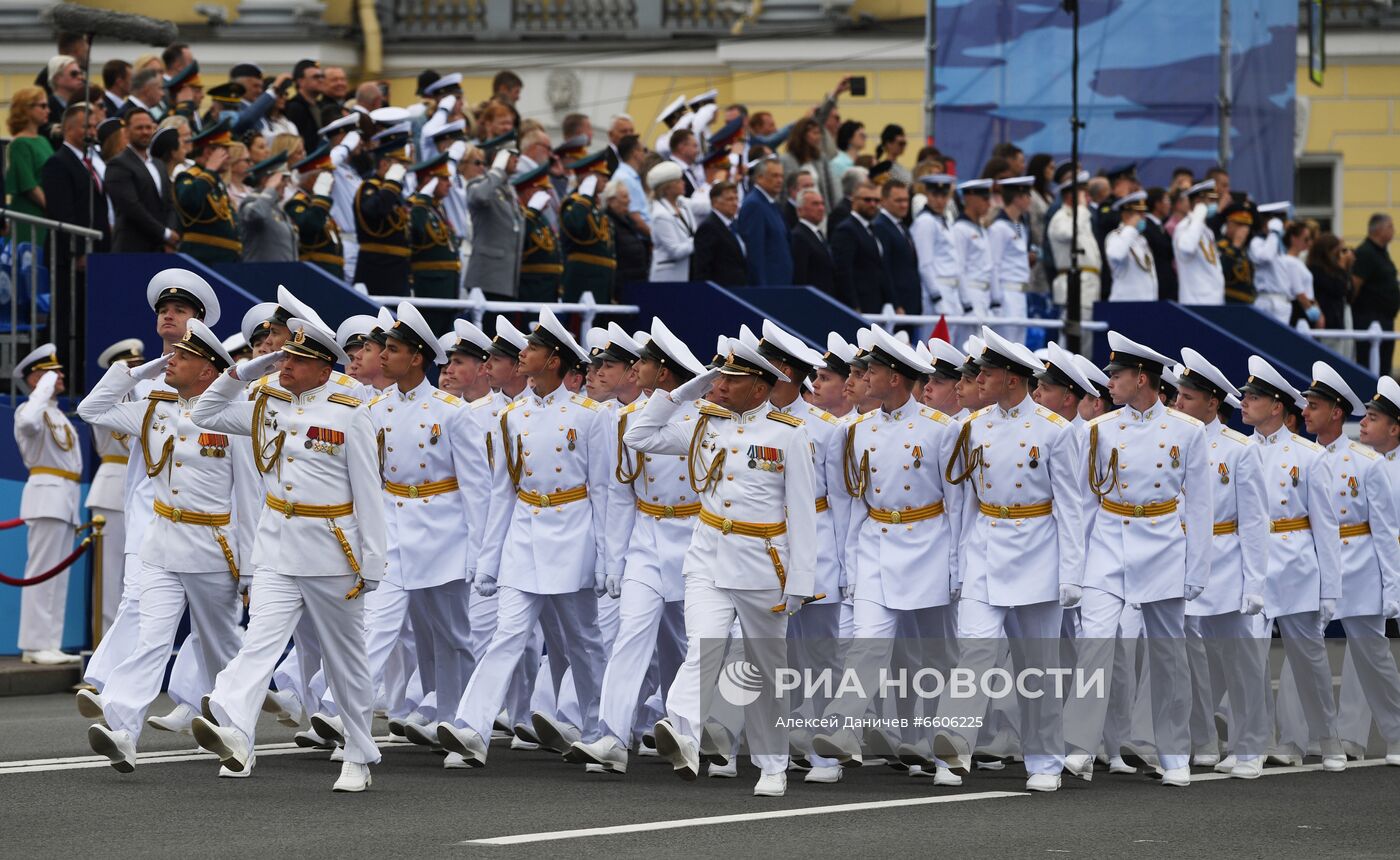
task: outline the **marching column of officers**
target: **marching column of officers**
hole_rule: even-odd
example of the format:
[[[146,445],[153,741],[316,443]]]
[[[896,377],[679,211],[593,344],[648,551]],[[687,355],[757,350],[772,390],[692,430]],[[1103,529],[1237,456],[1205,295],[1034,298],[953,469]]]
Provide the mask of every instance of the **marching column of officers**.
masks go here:
[[[1174,359],[1112,331],[1106,368],[1052,345],[1045,360],[987,328],[959,349],[942,340],[911,345],[875,326],[849,344],[833,332],[823,354],[772,323],[720,341],[707,366],[659,320],[631,335],[614,322],[579,341],[546,309],[528,334],[500,316],[491,337],[464,319],[440,336],[410,302],[331,326],[286,289],[245,316],[241,333],[221,343],[212,333],[219,297],[196,273],[171,268],[151,279],[147,294],[166,351],[150,361],[124,341],[77,414],[125,447],[125,554],[122,599],[77,697],[93,749],[130,773],[143,727],[191,732],[231,779],[252,774],[259,712],[300,727],[297,744],[328,749],[343,764],[336,791],[364,791],[380,754],[370,734],[374,714],[388,716],[391,733],[445,754],[445,769],[484,767],[493,744],[550,749],[593,772],[625,774],[631,754],[666,758],[681,778],[733,777],[742,743],[761,772],[754,794],[780,797],[792,772],[815,784],[839,782],[845,768],[882,763],[945,786],[1023,754],[1030,790],[1055,791],[1064,772],[1090,781],[1098,758],[1115,772],[1142,771],[1171,786],[1189,785],[1192,764],[1247,779],[1316,750],[1328,772],[1364,751],[1373,718],[1388,746],[1387,764],[1400,764],[1400,678],[1384,632],[1400,609],[1400,388],[1386,376],[1366,401],[1322,361],[1302,393],[1258,355],[1240,387],[1192,348]],[[1112,679],[1096,692],[994,701],[978,687],[969,695],[883,703],[808,689],[794,713],[778,693],[726,711],[711,693],[736,654],[771,682],[781,666],[850,672],[869,690],[891,668],[1054,669],[1067,652],[1076,668]],[[15,374],[33,390],[14,432],[31,475],[22,512],[30,522],[29,575],[52,566],[65,552],[81,464],[70,422],[54,405],[64,373],[47,346],[24,358]],[[1322,630],[1336,618],[1348,634],[1339,714]],[[192,624],[168,681],[174,712],[150,716],[185,608]],[[33,637],[53,608],[25,593],[23,647],[57,649]],[[1272,695],[1266,650],[1277,625],[1288,682]],[[1253,436],[1225,426],[1236,408]],[[1289,428],[1300,415],[1316,443]],[[1359,416],[1360,442],[1342,433]]]

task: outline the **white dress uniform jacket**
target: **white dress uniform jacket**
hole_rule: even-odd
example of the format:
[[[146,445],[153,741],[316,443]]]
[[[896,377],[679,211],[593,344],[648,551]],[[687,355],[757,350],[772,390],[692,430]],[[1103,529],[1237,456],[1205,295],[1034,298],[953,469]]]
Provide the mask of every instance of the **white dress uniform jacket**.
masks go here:
[[[1266,512],[1266,493],[1260,449],[1252,440],[1215,420],[1205,426],[1210,479],[1213,483],[1213,533],[1210,575],[1203,592],[1196,600],[1186,603],[1186,615],[1191,616],[1211,616],[1242,611],[1244,594],[1264,595],[1268,549],[1269,521]]]
[[[1218,258],[1215,238],[1206,222],[1206,206],[1198,204],[1188,216],[1179,222],[1173,236],[1173,247],[1179,283],[1179,302],[1188,305],[1219,305],[1224,303],[1224,276]]]
[[[842,589],[847,585],[848,575],[846,565],[846,538],[854,501],[844,489],[843,463],[846,428],[837,417],[798,398],[788,406],[774,409],[802,420],[811,444],[814,464],[814,488],[816,495],[816,515],[818,542],[815,579],[815,593],[827,596],[813,604],[836,604],[841,602]]]
[[[1213,508],[1207,445],[1202,422],[1157,403],[1141,413],[1129,405],[1091,420],[1087,480],[1091,490],[1101,478],[1101,503],[1088,544],[1085,584],[1136,604],[1183,597],[1185,584],[1204,587],[1209,580]]]
[[[1397,515],[1395,494],[1379,454],[1359,443],[1342,437],[1326,448],[1323,458],[1330,474],[1330,499],[1338,514],[1341,563],[1341,592],[1336,611],[1336,618],[1382,615],[1384,600],[1400,600],[1400,519]]]
[[[986,312],[986,293],[992,278],[992,261],[988,245],[987,232],[981,225],[962,215],[954,224],[951,230],[953,243],[962,265],[959,274],[959,296],[963,307],[973,307],[980,312]]]
[[[1027,398],[1008,411],[995,404],[972,413],[958,429],[966,433],[966,445],[954,444],[942,462],[955,478],[968,471],[960,498],[959,550],[962,560],[962,595],[997,607],[1021,606],[1058,600],[1060,584],[1082,585],[1084,578],[1084,500],[1088,493],[1082,481],[1080,430],[1058,415]]]
[[[1110,301],[1155,301],[1158,297],[1158,287],[1153,257],[1146,238],[1134,228],[1121,225],[1106,236],[1105,249],[1112,275]]]
[[[468,410],[475,424],[474,434],[475,454],[467,459],[458,478],[468,488],[486,489],[475,502],[466,506],[468,526],[467,542],[468,576],[474,578],[478,560],[482,551],[483,538],[491,500],[490,488],[494,486],[494,474],[500,463],[499,414],[512,400],[503,393],[494,390],[468,404]]]
[[[950,229],[942,214],[926,209],[913,219],[910,234],[915,247],[926,313],[932,313],[941,306],[946,309],[954,308],[958,300],[954,294],[962,266]]]
[[[1258,433],[1253,437],[1260,448],[1266,492],[1266,514],[1271,521],[1264,611],[1270,618],[1319,610],[1320,600],[1341,598],[1341,550],[1337,509],[1332,505],[1333,479],[1322,447],[1281,427],[1268,437]],[[1289,530],[1289,520],[1296,522],[1301,518],[1307,520],[1308,528]]]
[[[770,538],[752,537],[704,524],[697,525],[685,559],[685,572],[706,575],[719,588],[735,590],[773,590],[779,579],[768,547],[777,551],[785,573],[785,593],[805,597],[815,594],[816,545],[815,480],[808,435],[800,423],[779,412],[775,418],[769,402],[741,415],[702,400],[698,405],[702,421],[676,420],[683,405],[668,393],[656,392],[630,422],[622,441],[635,450],[656,454],[687,455],[697,480],[714,477],[701,495],[702,518],[739,524],[787,524],[785,533]]]
[[[469,474],[469,462],[478,456],[479,428],[465,402],[434,387],[426,379],[408,393],[395,386],[369,402],[368,410],[379,447],[386,525],[391,525],[392,544],[389,548],[388,577],[409,591],[467,579],[468,567],[468,508],[473,504],[472,485],[459,483],[459,476]]]
[[[121,432],[100,429],[93,432],[94,446],[100,459],[85,501],[87,508],[100,508],[112,511],[122,511],[125,492],[125,483],[131,437]]]
[[[77,435],[70,421],[56,403],[55,394],[57,374],[50,370],[41,376],[29,398],[15,409],[14,434],[23,463],[30,473],[22,493],[20,517],[26,520],[52,518],[76,525],[82,522],[79,509],[80,479],[83,463]]]

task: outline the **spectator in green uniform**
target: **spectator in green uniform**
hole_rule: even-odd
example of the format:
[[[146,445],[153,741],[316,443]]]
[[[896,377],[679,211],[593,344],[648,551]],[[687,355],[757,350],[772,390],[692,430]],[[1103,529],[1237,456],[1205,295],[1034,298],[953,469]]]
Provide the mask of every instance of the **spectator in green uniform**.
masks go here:
[[[414,297],[452,299],[457,297],[461,266],[458,251],[458,241],[441,208],[441,202],[450,190],[449,154],[442,152],[410,168],[416,177],[417,189],[410,199],[410,234],[412,293]],[[434,331],[449,331],[457,314],[453,309],[424,307],[421,312]]]
[[[331,156],[332,146],[327,142],[291,167],[297,174],[298,189],[283,207],[297,228],[299,260],[316,265],[337,281],[344,282],[344,260],[339,228],[331,213],[332,200],[331,193],[335,180]]]
[[[560,232],[565,258],[563,278],[563,301],[575,303],[584,292],[590,292],[598,303],[612,303],[616,263],[614,240],[610,221],[598,198],[610,174],[607,158],[608,149],[604,148],[570,162],[565,166],[579,177],[576,189],[563,203],[560,216]]]
[[[525,220],[525,235],[522,253],[517,297],[520,301],[553,302],[559,301],[563,269],[562,259],[557,235],[542,211],[549,204],[547,163],[517,174],[510,180],[517,193]]]
[[[219,174],[228,157],[228,149],[232,142],[231,125],[226,119],[201,131],[191,139],[195,164],[174,178],[175,207],[180,221],[181,241],[176,249],[206,264],[238,262],[242,251],[230,198]]]

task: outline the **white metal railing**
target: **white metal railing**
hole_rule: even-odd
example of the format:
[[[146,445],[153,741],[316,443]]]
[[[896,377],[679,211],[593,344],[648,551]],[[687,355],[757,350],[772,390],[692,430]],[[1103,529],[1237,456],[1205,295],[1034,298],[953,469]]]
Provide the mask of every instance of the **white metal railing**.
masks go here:
[[[1063,329],[1067,323],[1062,319],[1054,319],[981,315],[905,314],[897,313],[892,305],[886,304],[880,313],[866,313],[861,315],[869,322],[890,325],[933,325],[944,319],[949,326],[962,325],[982,325],[1053,329]],[[1079,323],[1082,330],[1089,331],[1108,331],[1108,324],[1101,321],[1086,320]]]
[[[367,295],[368,300],[380,305],[391,307],[402,301],[409,301],[418,308],[445,308],[468,312],[473,322],[480,326],[486,312],[499,313],[524,313],[537,314],[546,307],[557,314],[577,314],[581,316],[580,332],[585,332],[592,327],[594,319],[600,314],[623,316],[632,316],[640,313],[638,305],[598,304],[590,291],[582,293],[578,302],[572,303],[557,302],[553,303],[488,300],[480,288],[471,288],[466,299],[453,299],[376,295]]]
[[[1372,322],[1368,328],[1363,330],[1351,329],[1313,329],[1300,326],[1297,331],[1316,340],[1344,340],[1370,343],[1372,347],[1369,351],[1369,372],[1375,376],[1380,376],[1380,351],[1379,346],[1382,342],[1400,340],[1400,332],[1386,331],[1381,328],[1378,322]]]

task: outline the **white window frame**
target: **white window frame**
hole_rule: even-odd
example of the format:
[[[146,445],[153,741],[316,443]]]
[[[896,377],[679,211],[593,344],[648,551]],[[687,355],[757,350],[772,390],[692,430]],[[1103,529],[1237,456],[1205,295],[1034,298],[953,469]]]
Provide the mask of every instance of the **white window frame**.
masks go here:
[[[1304,206],[1295,201],[1294,217],[1298,219],[1315,218],[1327,218],[1331,226],[1331,232],[1340,236],[1343,205],[1343,162],[1341,153],[1304,153],[1295,161],[1295,186],[1297,172],[1304,167],[1330,166],[1332,170],[1332,201],[1330,207],[1314,206]]]

